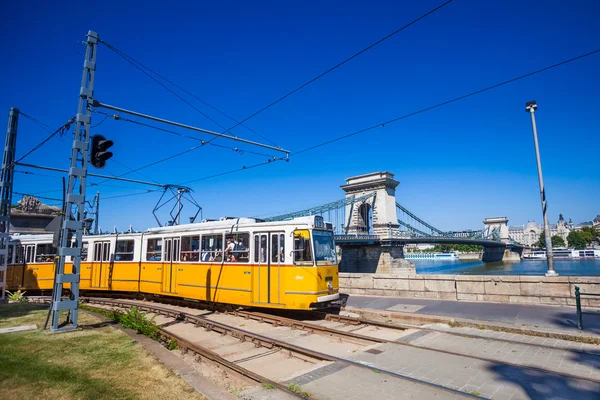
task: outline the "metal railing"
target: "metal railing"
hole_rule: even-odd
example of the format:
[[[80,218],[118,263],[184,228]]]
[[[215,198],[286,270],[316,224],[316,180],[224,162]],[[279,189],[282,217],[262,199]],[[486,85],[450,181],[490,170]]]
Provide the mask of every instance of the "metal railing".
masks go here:
[[[579,286],[575,286],[576,307],[577,311],[578,328],[579,330],[583,330],[583,314],[586,313],[582,311],[581,302],[581,295],[590,296],[600,296],[600,294],[596,293],[581,293]]]

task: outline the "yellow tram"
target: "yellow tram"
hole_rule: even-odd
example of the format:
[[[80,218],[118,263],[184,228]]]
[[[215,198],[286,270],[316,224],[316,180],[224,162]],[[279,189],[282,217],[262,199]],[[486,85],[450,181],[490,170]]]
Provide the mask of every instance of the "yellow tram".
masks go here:
[[[83,236],[80,281],[80,291],[103,291],[134,292],[181,297],[211,302],[260,307],[307,310],[329,307],[339,299],[339,287],[337,257],[332,226],[319,216],[308,216],[286,221],[266,222],[251,218],[224,218],[220,220],[183,225],[152,228],[143,233],[126,233]],[[56,249],[52,245],[52,235],[12,235],[8,253],[7,289],[52,290],[55,270]],[[71,259],[67,257],[66,272],[71,272]]]

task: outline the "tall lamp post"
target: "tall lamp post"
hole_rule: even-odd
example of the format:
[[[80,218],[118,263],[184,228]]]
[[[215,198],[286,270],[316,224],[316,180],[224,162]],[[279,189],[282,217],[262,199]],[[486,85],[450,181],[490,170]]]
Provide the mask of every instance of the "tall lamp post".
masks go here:
[[[533,131],[534,143],[536,154],[537,165],[539,181],[541,199],[543,216],[546,247],[546,252],[548,265],[548,269],[545,276],[550,277],[557,277],[558,275],[554,268],[554,263],[552,251],[551,234],[547,216],[547,208],[545,190],[543,179],[541,162],[538,141],[535,117],[535,112],[538,108],[535,101],[526,102],[526,111],[530,113],[531,117]]]

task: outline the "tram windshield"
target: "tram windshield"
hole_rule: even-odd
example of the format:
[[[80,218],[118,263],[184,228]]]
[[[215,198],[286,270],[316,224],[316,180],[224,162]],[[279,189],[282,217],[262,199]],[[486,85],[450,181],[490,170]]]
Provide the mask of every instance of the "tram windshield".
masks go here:
[[[313,234],[315,257],[316,263],[324,261],[333,264],[337,264],[337,259],[336,248],[335,248],[333,232],[329,231],[323,231],[313,230]]]

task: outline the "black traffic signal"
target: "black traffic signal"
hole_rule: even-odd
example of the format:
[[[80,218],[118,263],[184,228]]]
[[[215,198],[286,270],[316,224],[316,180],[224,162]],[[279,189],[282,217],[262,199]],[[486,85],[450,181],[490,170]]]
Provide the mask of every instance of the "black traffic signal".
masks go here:
[[[112,152],[106,151],[114,144],[112,140],[107,140],[104,136],[100,135],[94,135],[91,139],[91,147],[90,162],[94,167],[99,168],[103,168],[105,165],[107,160],[113,156]]]

